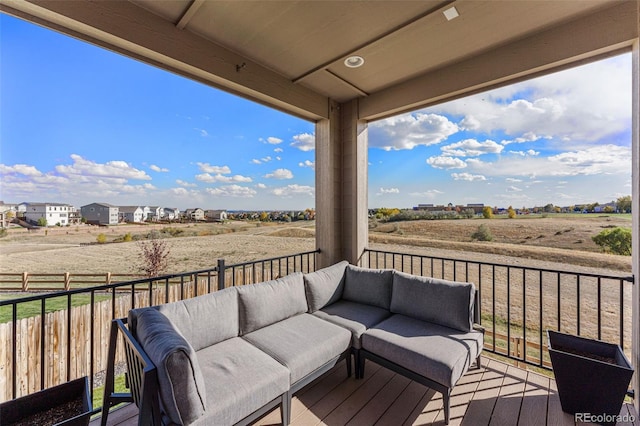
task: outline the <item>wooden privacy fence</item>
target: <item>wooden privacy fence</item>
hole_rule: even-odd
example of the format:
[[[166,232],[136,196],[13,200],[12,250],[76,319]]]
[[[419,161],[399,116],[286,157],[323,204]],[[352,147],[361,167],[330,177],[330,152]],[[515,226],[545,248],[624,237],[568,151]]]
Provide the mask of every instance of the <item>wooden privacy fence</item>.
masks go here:
[[[128,274],[107,272],[105,273],[34,273],[25,272],[21,273],[0,273],[0,290],[5,291],[27,291],[31,290],[46,291],[52,291],[69,290],[73,288],[81,288],[123,282],[138,279],[144,277],[144,275],[138,274]]]
[[[210,278],[200,278],[197,273],[192,275],[196,279],[176,281],[162,280],[116,288],[109,292],[95,292],[95,294],[112,294],[111,299],[17,320],[0,324],[0,402],[12,399],[15,379],[16,398],[86,375],[90,377],[93,385],[94,375],[106,370],[111,319],[125,317],[130,309],[172,302],[193,297],[217,290],[217,283],[222,282],[228,287],[249,284],[273,279],[291,272],[296,266],[286,265],[286,270],[250,264],[226,267],[223,281],[218,281],[216,271],[213,284]],[[125,362],[122,342],[118,342],[116,362]],[[16,349],[14,358],[11,344],[14,340]]]

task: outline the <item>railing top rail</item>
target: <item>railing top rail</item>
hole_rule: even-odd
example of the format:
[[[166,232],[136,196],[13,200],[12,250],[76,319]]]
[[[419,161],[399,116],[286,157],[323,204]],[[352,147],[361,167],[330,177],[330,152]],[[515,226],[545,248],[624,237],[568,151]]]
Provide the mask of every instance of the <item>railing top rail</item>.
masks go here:
[[[634,284],[635,280],[633,275],[619,274],[620,275],[608,274],[600,274],[594,273],[569,271],[558,269],[541,268],[517,265],[512,265],[504,263],[499,263],[487,262],[475,260],[459,259],[436,256],[411,253],[406,253],[382,250],[365,248],[363,252],[368,252],[385,254],[403,256],[409,256],[420,257],[453,262],[466,262],[470,264],[487,265],[497,267],[502,267],[514,269],[526,269],[552,273],[571,275],[578,275],[588,277],[609,279],[626,281]]]
[[[293,257],[303,256],[318,253],[320,253],[320,249],[317,249],[309,251],[303,252],[282,256],[278,256],[270,258],[261,259],[254,261],[249,261],[238,263],[226,265],[226,268],[242,267],[247,265],[266,262]]]

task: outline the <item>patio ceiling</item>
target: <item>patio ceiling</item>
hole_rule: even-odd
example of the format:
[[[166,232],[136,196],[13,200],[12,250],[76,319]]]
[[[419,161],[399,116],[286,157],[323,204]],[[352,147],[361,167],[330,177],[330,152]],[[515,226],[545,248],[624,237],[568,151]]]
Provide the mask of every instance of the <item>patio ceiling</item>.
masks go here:
[[[512,81],[554,68],[600,57],[628,48],[638,34],[638,3],[632,0],[552,0],[486,1],[482,0],[360,1],[237,1],[215,0],[47,1],[4,0],[0,5],[2,10],[223,89],[311,120],[328,117],[329,99],[339,102],[360,98],[360,119],[375,119]],[[347,68],[343,60],[352,55],[359,55],[366,61],[361,68]],[[454,6],[460,16],[448,21],[443,12]]]

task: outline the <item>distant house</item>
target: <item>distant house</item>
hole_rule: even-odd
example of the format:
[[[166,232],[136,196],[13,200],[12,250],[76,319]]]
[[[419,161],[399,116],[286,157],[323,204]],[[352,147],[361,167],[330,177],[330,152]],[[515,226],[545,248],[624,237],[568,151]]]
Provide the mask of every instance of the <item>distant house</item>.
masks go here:
[[[81,207],[81,214],[84,219],[85,217],[86,222],[90,224],[107,225],[117,225],[119,218],[119,208],[110,204],[104,203],[92,203]]]
[[[191,220],[204,220],[205,218],[204,210],[200,208],[194,208],[192,209],[186,209],[184,215],[185,218]]]
[[[149,211],[147,215],[147,220],[155,221],[159,221],[163,218],[164,214],[164,208],[159,206],[150,206],[148,207]]]
[[[69,224],[69,214],[72,210],[72,206],[66,204],[56,203],[21,203],[24,207],[24,220],[36,225],[43,217],[46,221],[46,226],[65,226]]]
[[[175,220],[179,218],[180,216],[180,212],[178,208],[164,208],[164,216],[163,218],[167,220]]]
[[[144,211],[142,207],[138,206],[119,206],[119,222],[139,223],[144,221]]]
[[[205,213],[205,217],[209,220],[221,222],[227,220],[227,212],[224,210],[206,210]]]

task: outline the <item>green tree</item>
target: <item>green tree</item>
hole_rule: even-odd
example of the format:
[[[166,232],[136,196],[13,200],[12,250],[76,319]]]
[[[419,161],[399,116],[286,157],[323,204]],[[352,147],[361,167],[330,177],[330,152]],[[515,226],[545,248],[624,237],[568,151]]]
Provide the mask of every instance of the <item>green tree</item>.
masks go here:
[[[37,225],[42,227],[47,226],[47,222],[46,218],[42,217],[40,217],[37,222]]]
[[[493,210],[491,207],[487,206],[485,206],[482,211],[483,215],[484,218],[489,219],[493,218]]]
[[[631,213],[632,211],[632,199],[630,195],[629,195],[621,197],[616,200],[616,205],[618,212],[623,213]]]
[[[555,206],[551,203],[550,203],[544,206],[544,212],[548,213],[552,213],[555,212]]]
[[[591,239],[606,252],[621,255],[631,256],[632,236],[631,230],[627,228],[616,227],[603,230]]]
[[[507,211],[508,215],[509,218],[512,219],[516,217],[516,212],[513,208],[512,206],[509,206]]]

